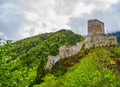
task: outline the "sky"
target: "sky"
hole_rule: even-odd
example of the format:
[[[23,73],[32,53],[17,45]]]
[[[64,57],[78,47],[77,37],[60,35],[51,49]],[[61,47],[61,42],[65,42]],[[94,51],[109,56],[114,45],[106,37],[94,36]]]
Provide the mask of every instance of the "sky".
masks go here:
[[[120,15],[120,0],[0,0],[0,38],[8,39],[13,40],[18,40],[36,35],[43,33],[49,32],[53,32],[57,31],[61,29],[67,29],[71,30],[76,33],[83,35],[87,35],[87,21],[91,19],[98,19],[104,22],[105,24],[105,29],[107,33],[109,32],[113,32],[120,31],[120,19],[119,21]]]

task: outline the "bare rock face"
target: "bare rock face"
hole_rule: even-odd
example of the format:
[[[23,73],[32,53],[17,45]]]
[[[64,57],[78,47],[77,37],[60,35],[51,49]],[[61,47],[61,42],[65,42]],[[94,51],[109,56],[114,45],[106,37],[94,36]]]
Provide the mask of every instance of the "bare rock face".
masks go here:
[[[88,49],[93,47],[104,46],[117,45],[117,40],[116,36],[109,36],[105,34],[104,29],[104,23],[96,19],[92,19],[94,20],[89,20],[88,23],[88,36],[82,41],[75,44],[77,45],[68,46],[64,45],[60,47],[59,51],[59,55],[55,56],[52,56],[50,55],[49,54],[47,63],[46,68],[50,70],[51,70],[53,65],[62,58],[64,58],[72,56],[75,54],[77,54],[81,49],[84,43],[85,47],[83,48]]]

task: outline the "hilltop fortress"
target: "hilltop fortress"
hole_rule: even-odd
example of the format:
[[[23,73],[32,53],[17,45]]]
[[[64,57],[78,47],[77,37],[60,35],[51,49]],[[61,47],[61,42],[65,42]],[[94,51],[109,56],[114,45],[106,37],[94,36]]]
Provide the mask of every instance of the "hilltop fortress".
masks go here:
[[[59,55],[55,56],[53,56],[49,55],[48,57],[47,66],[46,64],[46,69],[47,69],[51,70],[53,65],[58,61],[63,58],[69,57],[73,55],[78,53],[81,49],[84,44],[84,48],[87,49],[91,48],[92,47],[104,46],[117,45],[117,41],[116,36],[110,36],[106,34],[105,35],[104,23],[96,19],[92,19],[94,20],[88,20],[88,36],[82,41],[75,44],[77,45],[68,46],[64,45],[60,47],[59,51]]]

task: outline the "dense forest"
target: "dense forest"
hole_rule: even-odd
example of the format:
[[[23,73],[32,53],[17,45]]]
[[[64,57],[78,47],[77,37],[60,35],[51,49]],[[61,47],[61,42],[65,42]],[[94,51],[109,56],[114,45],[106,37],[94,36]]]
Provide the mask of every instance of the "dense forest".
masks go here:
[[[46,33],[42,34],[32,37],[21,40],[14,43],[10,43],[9,41],[5,44],[1,46],[0,47],[0,77],[0,87],[119,87],[120,85],[120,47],[119,43],[117,46],[96,47],[89,49],[84,49],[84,45],[81,51],[79,53],[68,58],[62,59],[55,64],[51,71],[43,69],[46,64],[48,55],[57,55],[59,51],[59,47],[64,44],[67,45],[73,45],[83,40],[85,38],[80,35],[76,34],[69,30],[65,30],[63,29],[54,33]]]
[[[45,75],[45,71],[43,71],[44,67],[45,63],[46,65],[48,55],[57,55],[59,51],[59,47],[64,44],[68,45],[72,45],[75,44],[80,41],[84,39],[83,38],[81,35],[75,34],[71,31],[69,30],[65,30],[63,29],[59,31],[54,33],[48,33],[42,34],[29,38],[21,40],[11,44],[9,43],[2,46],[0,46],[0,61],[2,61],[0,65],[0,77],[1,75],[0,82],[0,86],[3,87],[27,87],[33,84],[40,83],[41,79]],[[40,80],[38,83],[39,78]]]

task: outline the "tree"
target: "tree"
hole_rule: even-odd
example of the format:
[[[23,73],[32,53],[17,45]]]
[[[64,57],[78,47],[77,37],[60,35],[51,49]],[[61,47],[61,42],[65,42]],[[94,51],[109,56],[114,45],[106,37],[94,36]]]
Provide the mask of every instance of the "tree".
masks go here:
[[[11,71],[10,73],[11,68],[9,67],[9,63],[7,63],[11,58],[11,57],[7,55],[8,49],[9,51],[12,47],[12,46],[8,40],[7,43],[1,46],[0,47],[0,74],[1,78],[0,79],[0,86],[8,86],[12,83],[11,76]]]

